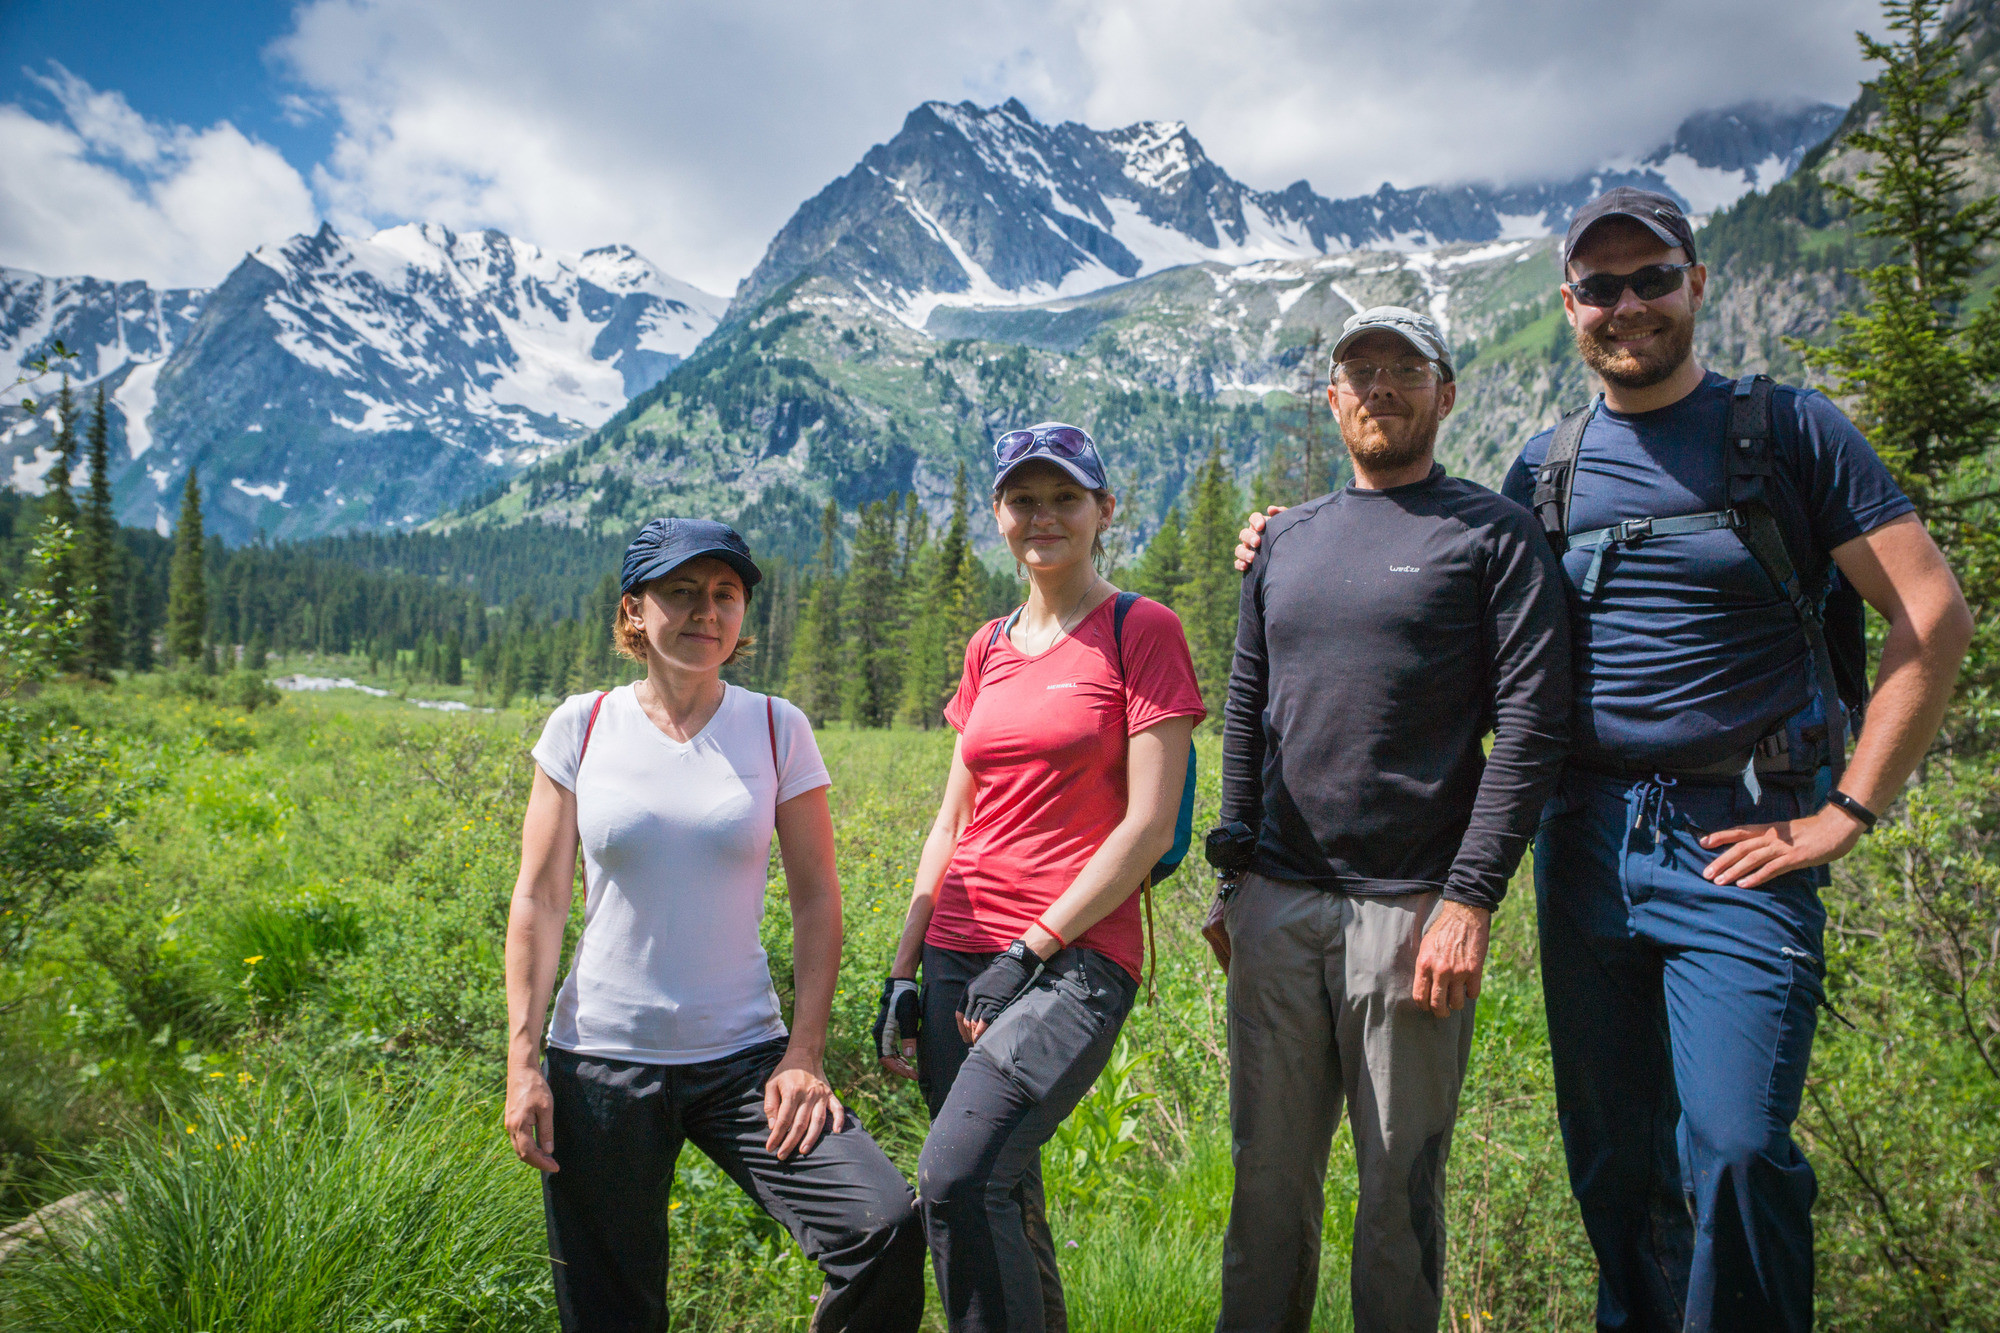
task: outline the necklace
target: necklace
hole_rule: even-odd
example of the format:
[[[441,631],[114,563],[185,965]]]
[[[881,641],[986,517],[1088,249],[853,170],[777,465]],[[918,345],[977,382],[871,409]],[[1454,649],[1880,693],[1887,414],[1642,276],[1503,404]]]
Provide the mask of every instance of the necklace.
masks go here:
[[[1098,585],[1104,581],[1103,577],[1098,575],[1073,605],[1071,611],[1058,619],[1058,632],[1051,640],[1048,646],[1040,651],[1046,652],[1064,639],[1084,616],[1080,613]]]

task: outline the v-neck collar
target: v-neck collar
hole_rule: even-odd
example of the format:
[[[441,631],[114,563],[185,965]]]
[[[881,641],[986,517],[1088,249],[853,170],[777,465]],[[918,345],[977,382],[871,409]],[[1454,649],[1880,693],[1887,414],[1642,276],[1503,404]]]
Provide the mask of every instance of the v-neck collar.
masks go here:
[[[636,682],[623,688],[627,691],[630,704],[639,714],[641,722],[659,741],[677,753],[685,753],[695,748],[720,722],[724,713],[731,705],[732,696],[737,688],[725,681],[723,698],[704,726],[687,741],[677,741],[662,730],[638,702],[636,696]]]
[[[1118,595],[1115,591],[1084,616],[1071,631],[1065,634],[1060,633],[1054,641],[1038,653],[1028,654],[1012,641],[1010,633],[1003,632],[1000,637],[1009,649],[1026,661],[1038,661],[1050,655],[1067,643],[1073,642],[1084,627],[1108,606],[1116,602]]]

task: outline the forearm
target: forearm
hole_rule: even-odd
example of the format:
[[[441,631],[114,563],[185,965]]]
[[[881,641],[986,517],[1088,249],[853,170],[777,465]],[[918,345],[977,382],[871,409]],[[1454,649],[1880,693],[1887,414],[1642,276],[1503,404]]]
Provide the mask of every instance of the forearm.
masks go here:
[[[892,978],[914,979],[920,966],[924,939],[935,908],[938,891],[956,846],[956,835],[953,829],[936,824],[927,838],[921,853],[905,922],[890,970]]]
[[[794,1007],[787,1054],[818,1063],[823,1057],[830,1025],[831,1006],[838,979],[843,933],[840,890],[834,882],[804,886],[802,891],[794,891],[792,900],[793,936]]]
[[[1866,723],[1840,783],[1842,791],[1878,814],[1892,804],[1924,755],[1944,718],[1964,650],[1949,637],[1934,630],[1926,634],[1907,615],[1891,622],[1883,647],[1875,687],[1866,715]]]
[[[559,964],[563,934],[570,905],[560,895],[530,883],[518,884],[510,908],[505,947],[505,976],[508,1013],[508,1062],[533,1066],[540,1060],[543,1030]]]
[[[1056,947],[1056,942],[1072,943],[1137,892],[1157,861],[1173,847],[1173,824],[1162,826],[1152,818],[1128,818],[1114,829],[1061,896],[1040,917],[1046,932],[1030,927],[1026,937],[1031,948],[1045,955]]]
[[[1545,714],[1514,720],[1502,716],[1466,829],[1447,879],[1444,898],[1488,910],[1497,908],[1537,826],[1542,809],[1556,785],[1567,750],[1566,728]]]
[[[1263,774],[1266,752],[1264,713],[1268,700],[1268,667],[1261,624],[1261,606],[1247,586],[1240,606],[1238,643],[1224,705],[1221,823],[1242,822],[1254,830],[1261,826],[1263,815]],[[1245,623],[1255,616],[1256,624]]]

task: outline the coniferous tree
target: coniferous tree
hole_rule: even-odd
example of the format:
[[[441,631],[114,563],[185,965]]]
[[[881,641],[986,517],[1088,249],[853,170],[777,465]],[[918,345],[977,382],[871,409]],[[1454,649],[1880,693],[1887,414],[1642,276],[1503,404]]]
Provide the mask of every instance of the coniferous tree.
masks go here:
[[[208,617],[208,600],[205,586],[204,541],[200,508],[201,492],[192,465],[187,475],[171,564],[165,646],[169,660],[181,664],[192,664],[201,659]]]
[[[72,471],[77,458],[76,406],[67,374],[62,377],[57,403],[56,455],[44,475],[43,515],[46,523],[59,524],[70,534],[68,544],[60,558],[49,563],[40,574],[54,605],[66,612],[84,610],[76,605],[80,517],[72,488]],[[57,647],[52,661],[58,671],[74,670],[80,662],[80,636],[73,636]]]
[[[98,385],[88,437],[91,476],[89,494],[78,523],[75,562],[77,586],[82,592],[84,620],[79,647],[79,666],[94,677],[109,680],[112,669],[121,664],[122,656],[114,590],[118,569],[117,526],[113,510],[108,457],[108,425],[103,384]]]
[[[794,642],[785,695],[806,714],[816,727],[840,715],[843,694],[845,646],[842,629],[841,582],[839,574],[839,514],[836,502],[829,500],[822,514],[822,544],[816,561],[810,596]]]
[[[1153,535],[1137,563],[1131,567],[1129,582],[1132,590],[1170,607],[1177,606],[1181,588],[1187,579],[1184,565],[1185,533],[1180,511],[1178,505],[1170,510],[1158,531]]]
[[[1241,503],[1239,492],[1224,469],[1218,441],[1199,474],[1191,517],[1187,527],[1183,560],[1187,577],[1175,605],[1187,632],[1198,683],[1211,716],[1220,716],[1233,657],[1241,582],[1232,565]]]
[[[1839,340],[1826,349],[1797,345],[1810,366],[1824,370],[1956,569],[1969,604],[1978,609],[2000,599],[2000,537],[1995,537],[1995,501],[2000,498],[1988,460],[2000,438],[2000,301],[1990,298],[1969,315],[1973,284],[2000,232],[2000,197],[1974,183],[1966,132],[1990,88],[1976,81],[1954,93],[1963,53],[1959,40],[1970,16],[1947,22],[1939,0],[1891,0],[1883,6],[1894,40],[1858,36],[1865,54],[1884,68],[1868,85],[1880,105],[1876,119],[1847,135],[1848,144],[1873,158],[1850,183],[1826,181],[1823,188],[1849,203],[1863,220],[1862,233],[1891,243],[1890,262],[1860,272],[1870,299],[1862,313],[1841,316]],[[2000,633],[1990,616],[1981,616],[1959,696],[1979,700],[2000,668]]]
[[[902,635],[895,619],[898,601],[897,573],[900,561],[896,530],[897,508],[894,499],[874,502],[862,507],[841,605],[847,609],[847,668],[842,688],[842,717],[855,726],[886,727],[893,717],[900,692]]]
[[[964,618],[965,567],[974,562],[969,547],[968,485],[966,471],[961,463],[954,482],[952,517],[928,564],[929,585],[913,590],[914,608],[907,636],[901,711],[902,718],[927,730],[942,723],[942,710],[956,688],[962,664],[963,637],[953,637]]]

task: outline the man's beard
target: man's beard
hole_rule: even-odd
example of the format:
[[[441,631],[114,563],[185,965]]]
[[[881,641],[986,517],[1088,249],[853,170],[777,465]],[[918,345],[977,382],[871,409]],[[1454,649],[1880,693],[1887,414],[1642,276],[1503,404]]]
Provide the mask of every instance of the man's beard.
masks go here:
[[[1415,464],[1430,454],[1434,448],[1441,420],[1434,402],[1428,411],[1418,410],[1404,420],[1409,428],[1400,440],[1392,439],[1382,422],[1369,419],[1357,407],[1354,428],[1350,430],[1343,424],[1343,440],[1353,460],[1362,467],[1379,472],[1393,471]]]
[[[1690,312],[1684,318],[1662,315],[1666,322],[1656,351],[1642,354],[1618,347],[1577,327],[1574,332],[1575,345],[1587,366],[1605,381],[1620,388],[1636,390],[1652,387],[1670,378],[1691,357],[1695,318]]]

